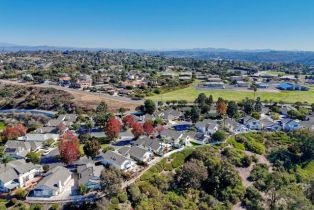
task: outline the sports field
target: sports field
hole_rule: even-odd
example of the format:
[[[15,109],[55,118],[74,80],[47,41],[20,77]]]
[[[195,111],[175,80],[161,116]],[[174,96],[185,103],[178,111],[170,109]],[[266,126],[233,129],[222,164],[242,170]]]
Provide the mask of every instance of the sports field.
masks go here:
[[[157,101],[180,100],[186,100],[192,103],[198,95],[198,94],[203,93],[207,95],[213,95],[215,101],[219,96],[227,100],[231,100],[240,101],[246,97],[253,98],[254,96],[253,91],[229,90],[199,90],[195,89],[194,85],[190,86],[190,87],[165,93],[164,94],[156,95],[147,98]],[[256,93],[256,97],[259,97],[263,100],[271,100],[275,102],[282,101],[288,103],[294,103],[298,101],[303,102],[314,103],[314,89],[313,87],[308,91],[292,91],[264,92],[258,90]]]

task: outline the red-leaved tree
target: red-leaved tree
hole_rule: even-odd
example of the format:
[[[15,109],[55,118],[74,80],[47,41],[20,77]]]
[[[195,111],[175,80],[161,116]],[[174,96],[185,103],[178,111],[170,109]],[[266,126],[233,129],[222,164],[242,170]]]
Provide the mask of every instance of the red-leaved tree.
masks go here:
[[[112,118],[109,118],[106,124],[105,128],[105,132],[109,139],[113,140],[118,137],[121,129],[121,124],[119,120],[114,117],[110,117]]]
[[[26,134],[27,130],[27,128],[22,124],[17,124],[15,125],[6,127],[1,134],[3,140],[12,140],[16,139],[21,136],[24,136]]]
[[[125,116],[122,120],[125,127],[132,127],[132,126],[135,122],[135,120],[133,116],[132,115],[129,115]]]
[[[146,135],[150,135],[154,133],[154,129],[153,125],[151,121],[146,121],[143,125],[144,133],[145,131]]]
[[[142,135],[144,134],[144,132],[143,125],[139,123],[135,122],[137,123],[135,123],[132,125],[132,129],[131,131],[133,134],[135,138],[137,138]]]
[[[67,164],[71,164],[75,161],[80,157],[79,142],[78,138],[70,131],[66,131],[61,137],[60,139],[59,146],[59,151],[61,159]]]

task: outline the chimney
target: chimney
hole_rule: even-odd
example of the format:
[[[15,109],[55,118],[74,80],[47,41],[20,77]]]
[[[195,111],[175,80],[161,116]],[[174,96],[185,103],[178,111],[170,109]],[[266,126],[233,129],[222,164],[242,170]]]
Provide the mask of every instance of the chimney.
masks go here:
[[[60,179],[58,182],[58,188],[60,194],[62,191],[62,185]]]

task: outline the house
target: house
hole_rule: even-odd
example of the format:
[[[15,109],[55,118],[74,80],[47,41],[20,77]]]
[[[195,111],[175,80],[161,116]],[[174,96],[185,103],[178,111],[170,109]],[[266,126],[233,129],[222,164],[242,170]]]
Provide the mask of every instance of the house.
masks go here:
[[[166,149],[163,145],[161,141],[158,139],[153,139],[146,137],[141,137],[143,138],[138,138],[136,141],[132,142],[132,145],[137,146],[139,146],[148,150],[149,151],[150,151],[157,155],[162,156],[164,153],[164,149]]]
[[[276,125],[274,125],[274,121],[273,120],[266,117],[261,119],[260,120],[260,124],[262,128],[263,129],[267,130],[265,129],[268,128],[270,126],[275,129],[276,127]]]
[[[10,157],[16,159],[22,159],[26,157],[26,156],[29,152],[38,150],[43,145],[39,142],[26,141],[14,140],[8,140],[4,146],[4,152]]]
[[[186,135],[189,142],[192,142],[198,144],[204,144],[208,143],[208,142],[210,138],[209,136],[204,135],[204,133],[194,132],[195,131],[191,131],[183,135]]]
[[[243,123],[248,129],[253,130],[260,130],[262,129],[262,125],[261,125],[260,121],[250,116],[247,116],[242,119]]]
[[[34,132],[34,133],[41,134],[52,133],[57,134],[58,132],[58,128],[54,126],[49,126],[45,127],[37,128]]]
[[[169,109],[165,110],[157,114],[160,117],[167,122],[177,120],[182,116],[183,116],[183,113],[173,109]]]
[[[62,166],[56,166],[50,170],[45,174],[43,178],[34,188],[30,193],[29,196],[32,197],[45,197],[47,198],[61,194],[64,190],[65,186],[69,184],[72,180],[73,183],[72,175],[70,171],[66,168]]]
[[[20,137],[18,137],[18,140],[29,141],[33,141],[42,142],[42,143],[47,141],[51,139],[52,140],[57,141],[59,138],[59,134],[38,134],[34,133],[34,134],[29,133],[24,136]]]
[[[134,146],[128,147],[127,146],[120,148],[118,151],[120,154],[126,157],[129,157],[137,161],[148,163],[153,157],[153,153],[150,151],[138,146]]]
[[[302,128],[302,127],[299,120],[295,120],[287,118],[285,119],[283,119],[280,121],[283,129],[285,131],[291,131]]]
[[[110,165],[116,168],[121,170],[126,171],[132,170],[135,166],[135,162],[132,160],[126,157],[125,157],[117,152],[113,151],[107,151],[107,152],[101,155],[101,163],[105,165]]]
[[[167,143],[165,144],[169,144],[177,148],[179,148],[187,144],[187,138],[184,138],[183,133],[174,130],[166,129],[160,133],[160,138],[164,140]]]
[[[19,187],[23,187],[26,186],[27,182],[31,180],[42,172],[42,167],[39,165],[35,165],[32,163],[28,163],[23,159],[19,159],[21,160],[14,160],[6,164],[0,164],[0,191],[3,192],[8,192]]]
[[[78,184],[79,186],[83,185],[92,190],[100,189],[100,181],[101,171],[105,168],[101,165],[97,166],[96,167],[93,161],[85,156],[76,161],[77,168],[76,166],[76,171],[78,175]]]
[[[236,134],[244,132],[247,132],[249,130],[246,126],[239,123],[229,118],[227,118],[224,123],[224,126],[232,132]]]
[[[219,127],[219,125],[215,121],[208,119],[207,119],[203,121],[198,121],[195,125],[195,127],[199,133],[200,132],[206,134],[211,135],[217,131],[218,131]]]
[[[280,122],[275,122],[273,123],[263,127],[264,130],[271,131],[278,131],[282,130],[282,124],[281,126]]]
[[[75,114],[66,114],[62,115],[59,115],[57,119],[58,120],[63,121],[68,123],[65,124],[69,124],[74,123],[77,119],[77,115]]]
[[[70,77],[66,75],[65,75],[61,77],[59,77],[59,84],[60,86],[69,87],[71,84],[71,77]]]

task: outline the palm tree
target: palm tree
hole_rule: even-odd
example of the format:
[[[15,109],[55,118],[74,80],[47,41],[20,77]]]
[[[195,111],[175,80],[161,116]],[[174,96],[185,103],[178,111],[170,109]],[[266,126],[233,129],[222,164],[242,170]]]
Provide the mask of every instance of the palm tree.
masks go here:
[[[254,94],[254,101],[255,99],[257,90],[257,86],[255,82],[253,82],[251,86],[252,90],[253,88]]]
[[[6,169],[7,163],[9,163],[11,160],[11,158],[5,155],[4,155],[1,160],[2,164],[3,163]]]

